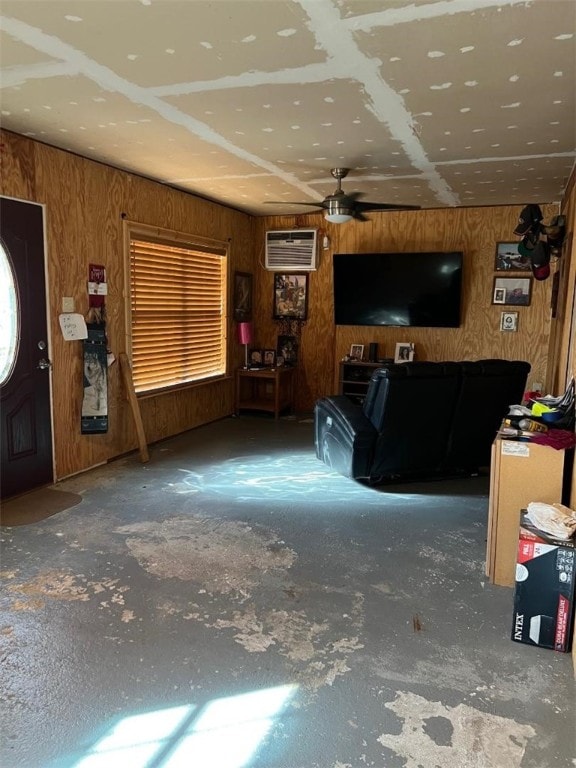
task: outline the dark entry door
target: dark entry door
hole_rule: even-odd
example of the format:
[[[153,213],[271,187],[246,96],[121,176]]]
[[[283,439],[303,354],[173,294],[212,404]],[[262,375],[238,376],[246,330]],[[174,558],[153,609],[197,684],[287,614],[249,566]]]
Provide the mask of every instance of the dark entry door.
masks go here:
[[[0,492],[2,498],[7,498],[53,481],[53,462],[50,393],[50,369],[47,330],[43,227],[43,210],[40,205],[0,197],[0,244],[2,248],[3,274],[14,287],[8,294],[16,301],[10,301],[11,307],[2,306],[3,359],[8,360],[0,386],[1,441]],[[13,353],[5,350],[10,347],[9,335],[14,338]]]

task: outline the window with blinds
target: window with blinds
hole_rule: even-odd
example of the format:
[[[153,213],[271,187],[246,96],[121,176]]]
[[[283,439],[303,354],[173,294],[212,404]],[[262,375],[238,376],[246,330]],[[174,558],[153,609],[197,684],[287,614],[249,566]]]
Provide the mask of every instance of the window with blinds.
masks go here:
[[[154,228],[154,234],[129,227],[129,265],[132,372],[136,393],[143,393],[171,388],[225,374],[226,370],[227,287],[227,248],[225,244],[200,241],[176,233],[164,232]]]

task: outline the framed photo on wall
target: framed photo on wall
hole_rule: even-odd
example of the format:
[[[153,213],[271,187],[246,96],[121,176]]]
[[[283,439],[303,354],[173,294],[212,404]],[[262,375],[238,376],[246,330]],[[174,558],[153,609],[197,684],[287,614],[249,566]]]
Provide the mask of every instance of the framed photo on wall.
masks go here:
[[[518,330],[518,312],[501,312],[500,330],[503,331],[514,332]]]
[[[308,286],[308,274],[304,273],[298,274],[288,274],[274,273],[274,292],[273,319],[291,318],[303,320],[307,320]]]
[[[531,296],[532,278],[528,277],[495,277],[494,280],[492,304],[498,304],[524,306],[529,306],[531,301]]]
[[[519,242],[498,242],[496,246],[495,267],[495,271],[509,271],[531,272],[531,264],[529,258],[519,253],[518,246]]]
[[[244,322],[252,319],[252,281],[253,277],[251,273],[235,271],[234,276],[233,309],[234,319],[239,322]]]
[[[494,288],[493,299],[493,304],[505,304],[506,295],[506,291],[504,287],[498,287]]]

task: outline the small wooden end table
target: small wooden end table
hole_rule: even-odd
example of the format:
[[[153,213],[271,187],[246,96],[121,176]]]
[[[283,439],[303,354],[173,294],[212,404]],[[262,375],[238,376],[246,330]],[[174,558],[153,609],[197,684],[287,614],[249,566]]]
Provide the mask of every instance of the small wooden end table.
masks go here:
[[[286,366],[274,368],[265,368],[253,369],[239,368],[236,373],[236,398],[235,411],[237,416],[241,410],[254,410],[272,412],[277,420],[281,412],[287,409],[292,413],[294,408],[294,386],[295,368]]]

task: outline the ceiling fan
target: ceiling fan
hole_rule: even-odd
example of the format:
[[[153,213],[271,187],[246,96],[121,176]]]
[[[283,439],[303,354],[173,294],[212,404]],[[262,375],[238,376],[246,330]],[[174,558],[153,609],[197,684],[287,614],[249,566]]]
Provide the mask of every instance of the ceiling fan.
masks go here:
[[[334,193],[327,196],[322,202],[314,202],[266,201],[272,204],[286,204],[308,206],[325,209],[324,217],[331,223],[344,223],[353,219],[360,221],[368,221],[363,212],[373,211],[396,210],[418,210],[421,206],[410,205],[364,202],[358,199],[364,194],[360,192],[345,193],[341,187],[341,180],[347,176],[350,169],[346,168],[333,168],[330,172],[337,181],[337,187]]]

